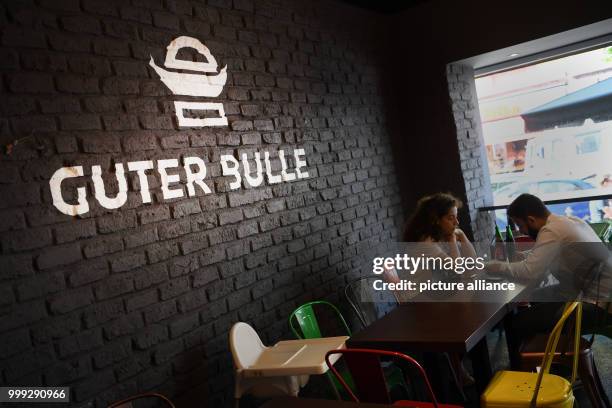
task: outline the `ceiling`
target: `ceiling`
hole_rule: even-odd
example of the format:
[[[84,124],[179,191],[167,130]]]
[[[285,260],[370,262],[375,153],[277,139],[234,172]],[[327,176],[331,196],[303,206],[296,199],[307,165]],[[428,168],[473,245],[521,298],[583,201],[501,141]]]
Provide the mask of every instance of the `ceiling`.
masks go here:
[[[424,2],[428,0],[340,0],[343,2],[361,8],[381,13],[392,14],[400,12]]]

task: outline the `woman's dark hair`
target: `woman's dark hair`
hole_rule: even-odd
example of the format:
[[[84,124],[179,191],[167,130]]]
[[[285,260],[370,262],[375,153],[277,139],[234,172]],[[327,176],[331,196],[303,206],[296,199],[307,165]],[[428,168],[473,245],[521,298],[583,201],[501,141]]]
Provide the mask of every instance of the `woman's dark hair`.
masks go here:
[[[416,209],[407,222],[404,232],[404,242],[420,242],[423,238],[430,237],[438,242],[443,237],[438,222],[441,218],[448,214],[453,207],[461,208],[462,204],[461,200],[449,193],[437,193],[422,198],[418,201]]]

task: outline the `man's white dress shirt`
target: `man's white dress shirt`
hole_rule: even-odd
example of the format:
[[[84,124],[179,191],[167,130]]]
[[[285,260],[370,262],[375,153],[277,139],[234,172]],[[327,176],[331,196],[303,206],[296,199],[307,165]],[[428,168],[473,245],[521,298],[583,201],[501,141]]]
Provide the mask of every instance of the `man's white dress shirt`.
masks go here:
[[[607,297],[607,292],[612,286],[612,276],[610,276],[610,253],[591,227],[584,221],[576,217],[550,214],[545,224],[538,233],[535,244],[524,260],[518,262],[504,263],[496,263],[491,270],[512,278],[533,280],[546,278],[549,272],[566,287],[574,285],[584,284],[588,280],[590,271],[597,265],[602,264],[604,272],[599,283],[600,294],[595,294],[597,282],[589,282],[587,290],[591,296]]]

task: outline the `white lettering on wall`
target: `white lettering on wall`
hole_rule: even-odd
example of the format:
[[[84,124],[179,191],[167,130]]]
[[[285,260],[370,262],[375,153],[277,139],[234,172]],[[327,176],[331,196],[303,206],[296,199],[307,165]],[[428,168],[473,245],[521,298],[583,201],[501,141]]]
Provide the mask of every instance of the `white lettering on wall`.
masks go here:
[[[285,151],[280,150],[279,153],[279,157],[281,164],[281,174],[283,181],[291,181],[296,179],[296,174],[292,173],[288,173],[287,170],[288,167],[285,159],[284,152]]]
[[[263,175],[261,162],[260,157],[260,153],[255,151],[254,157],[255,155],[256,171],[256,177],[251,177],[251,171],[246,153],[242,153],[242,163],[245,170],[244,171],[245,178],[247,182],[250,186],[255,187],[259,186],[263,181]]]
[[[184,193],[182,187],[175,185],[181,182],[179,171],[179,161],[174,158],[155,161],[137,161],[115,164],[115,177],[117,181],[118,191],[114,197],[108,197],[103,179],[101,166],[95,164],[91,168],[91,177],[94,188],[94,197],[103,208],[116,209],[126,204],[128,186],[125,170],[135,172],[139,180],[140,194],[143,203],[151,203],[152,199],[146,171],[156,169],[159,174],[163,200],[183,197]],[[243,177],[250,187],[260,186],[264,181],[264,167],[268,184],[274,184],[301,179],[310,177],[306,169],[305,149],[295,149],[293,153],[296,168],[291,171],[286,160],[287,156],[283,150],[277,151],[281,169],[280,174],[272,174],[272,164],[269,151],[264,151],[263,165],[260,152],[254,152],[252,156],[242,153],[240,161],[232,155],[220,155],[221,176],[234,178],[229,184],[231,191],[240,188]],[[62,194],[62,183],[65,179],[84,177],[84,171],[82,166],[61,167],[54,173],[49,182],[53,204],[63,214],[74,216],[89,212],[89,204],[87,200],[87,189],[83,186],[76,188],[77,204],[66,203]],[[183,162],[187,192],[190,197],[197,195],[196,185],[206,194],[211,194],[212,190],[206,183],[207,170],[204,160],[198,157],[184,157]],[[252,162],[256,164],[253,172]]]
[[[118,194],[113,198],[109,198],[106,194],[104,182],[102,178],[102,174],[101,167],[97,165],[92,166],[92,178],[94,185],[95,196],[100,205],[108,209],[115,209],[120,207],[126,203],[127,199],[127,181],[125,177],[124,169],[122,163],[115,163],[115,173],[118,184]]]
[[[187,188],[189,196],[195,196],[195,189],[193,185],[194,183],[198,185],[206,194],[210,194],[211,192],[210,188],[203,181],[206,176],[206,166],[203,160],[198,157],[185,157],[183,161],[184,161],[184,169],[186,173],[187,184]],[[198,171],[194,173],[191,169],[192,164],[198,167]]]
[[[151,203],[151,196],[149,190],[148,178],[144,171],[148,170],[153,169],[153,161],[139,161],[135,162],[128,162],[128,171],[136,171],[138,176],[141,191],[142,203]]]
[[[183,196],[183,192],[182,188],[175,189],[171,189],[170,186],[171,183],[176,183],[180,182],[180,176],[177,174],[168,174],[166,170],[172,168],[178,167],[178,159],[168,159],[164,160],[158,160],[158,171],[160,175],[161,179],[161,187],[164,199],[178,198]]]
[[[295,149],[294,151],[294,155],[296,163],[296,171],[298,178],[308,178],[309,176],[308,172],[306,171],[301,172],[301,168],[304,168],[307,164],[305,160],[300,159],[300,156],[305,156],[305,152],[304,149]]]
[[[50,187],[53,203],[58,210],[64,214],[74,216],[84,214],[89,211],[89,206],[86,200],[86,187],[77,187],[77,199],[78,205],[67,204],[64,200],[61,191],[61,185],[62,181],[68,178],[78,177],[84,175],[82,166],[75,166],[73,167],[63,167],[57,170],[52,176],[50,180]]]
[[[283,180],[282,179],[281,175],[273,175],[272,172],[272,168],[269,155],[268,151],[264,152],[264,160],[266,169],[266,173],[268,180],[269,184],[275,184],[279,183]]]
[[[230,175],[235,177],[234,181],[229,183],[229,187],[233,190],[239,188],[241,184],[241,177],[239,171],[239,164],[238,160],[231,155],[222,155],[220,159],[221,161],[222,172],[224,176],[230,176]],[[232,166],[229,166],[228,163],[232,163]]]

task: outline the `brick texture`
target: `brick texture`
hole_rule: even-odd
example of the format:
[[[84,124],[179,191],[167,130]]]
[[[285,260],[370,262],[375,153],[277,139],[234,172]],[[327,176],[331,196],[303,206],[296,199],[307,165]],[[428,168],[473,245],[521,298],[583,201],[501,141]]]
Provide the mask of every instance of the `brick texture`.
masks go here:
[[[457,135],[462,173],[463,177],[470,224],[475,242],[481,243],[489,243],[493,237],[494,227],[494,213],[479,211],[479,208],[494,205],[491,201],[492,196],[489,175],[487,170],[485,146],[480,121],[480,115],[477,100],[474,77],[474,71],[472,67],[459,64],[448,64],[447,69],[447,79],[450,99]]]
[[[196,394],[197,406],[232,406],[232,368],[227,335],[233,323],[242,319],[253,325],[267,344],[291,337],[286,321],[288,313],[303,302],[324,297],[339,302],[338,289],[358,274],[367,250],[398,238],[400,203],[380,85],[384,60],[380,47],[386,16],[356,10],[337,2],[267,1],[115,0],[0,2],[0,22],[7,27],[0,37],[0,146],[0,385],[70,385],[72,405],[98,408],[137,392],[158,391],[174,397]],[[94,164],[106,174],[120,162],[192,157],[202,157],[207,163],[206,183],[213,191],[164,201],[158,178],[150,176],[151,204],[142,204],[136,174],[130,173],[127,203],[119,209],[105,210],[93,198],[93,183],[85,181],[91,211],[81,217],[66,216],[54,209],[48,179],[61,166],[82,165],[88,177]],[[178,129],[171,95],[148,65],[149,54],[162,63],[169,41],[181,35],[191,35],[206,43],[220,66],[228,65],[228,82],[222,94],[213,101],[223,103],[230,126],[216,128]],[[309,178],[230,191],[220,172],[220,155],[304,148]],[[75,186],[64,181],[64,198],[76,202]],[[109,196],[117,189],[106,179]]]

